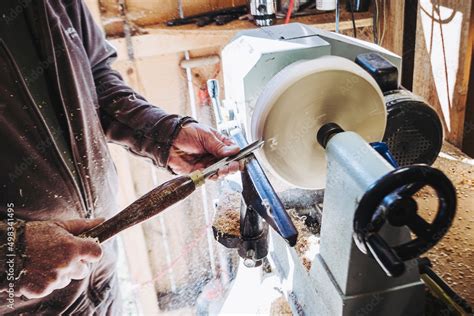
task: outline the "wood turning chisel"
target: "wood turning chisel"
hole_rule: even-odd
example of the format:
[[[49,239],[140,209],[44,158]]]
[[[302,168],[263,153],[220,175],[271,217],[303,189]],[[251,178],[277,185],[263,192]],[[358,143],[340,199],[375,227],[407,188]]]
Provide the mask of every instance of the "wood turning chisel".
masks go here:
[[[234,161],[239,161],[246,158],[256,150],[262,147],[264,141],[260,140],[254,142],[242,149],[236,154],[222,159],[203,170],[197,170],[187,175],[180,176],[163,183],[140,198],[111,218],[79,236],[85,238],[95,238],[101,243],[109,239],[125,229],[142,222],[160,213],[169,207],[186,198],[200,186],[205,183],[205,180],[214,175],[222,168]]]

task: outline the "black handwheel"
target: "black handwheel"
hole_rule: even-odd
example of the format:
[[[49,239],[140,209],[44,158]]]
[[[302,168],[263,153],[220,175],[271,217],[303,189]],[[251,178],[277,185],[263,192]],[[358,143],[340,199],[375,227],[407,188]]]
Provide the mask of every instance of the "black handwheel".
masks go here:
[[[401,275],[405,270],[405,261],[418,257],[430,249],[446,234],[452,223],[456,208],[456,194],[455,189],[450,180],[440,170],[424,165],[414,165],[393,170],[372,184],[360,201],[354,217],[354,240],[360,251],[375,258],[387,275],[396,277]],[[431,186],[435,191],[439,201],[436,216],[430,224],[417,213],[418,209],[417,204],[412,195],[425,186]],[[395,226],[407,226],[417,238],[400,245],[391,246],[377,233],[386,221]]]

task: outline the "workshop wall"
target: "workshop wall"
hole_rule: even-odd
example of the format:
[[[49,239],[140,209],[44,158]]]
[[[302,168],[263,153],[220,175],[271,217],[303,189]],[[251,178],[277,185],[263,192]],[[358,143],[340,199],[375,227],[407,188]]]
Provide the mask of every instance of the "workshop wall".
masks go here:
[[[123,33],[123,24],[125,20],[130,24],[133,33],[140,27],[144,27],[161,23],[179,17],[179,12],[178,1],[174,0],[161,0],[157,1],[137,0],[100,0],[100,9],[104,23],[104,28],[109,36],[116,36]],[[183,0],[182,5],[183,15],[187,16],[219,9],[246,4],[247,0]]]
[[[416,28],[416,36],[414,78],[413,92],[423,97],[435,108],[442,119],[445,129],[445,137],[451,143],[459,147],[462,145],[469,77],[471,62],[472,45],[470,25],[472,16],[472,0],[442,0],[436,1],[426,0],[419,0],[418,17]]]

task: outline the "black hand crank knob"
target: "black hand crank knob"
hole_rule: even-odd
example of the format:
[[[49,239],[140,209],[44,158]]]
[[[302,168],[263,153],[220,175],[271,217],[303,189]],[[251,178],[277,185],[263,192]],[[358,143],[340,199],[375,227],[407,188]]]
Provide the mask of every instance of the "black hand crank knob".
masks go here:
[[[375,182],[364,194],[356,210],[354,220],[354,239],[357,246],[362,252],[375,258],[387,275],[396,277],[402,275],[405,269],[403,262],[418,257],[430,249],[446,234],[452,223],[456,208],[456,192],[450,180],[440,171],[426,165],[414,165],[393,170]],[[424,186],[431,186],[435,191],[439,200],[436,216],[430,224],[418,214],[417,202],[411,197]],[[391,247],[378,233],[381,228],[386,221],[395,226],[407,226],[416,237],[416,238],[403,244]]]

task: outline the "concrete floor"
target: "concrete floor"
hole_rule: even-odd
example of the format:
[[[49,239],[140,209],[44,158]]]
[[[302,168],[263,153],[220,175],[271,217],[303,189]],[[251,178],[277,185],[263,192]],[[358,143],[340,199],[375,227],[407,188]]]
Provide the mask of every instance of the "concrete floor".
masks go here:
[[[446,282],[452,286],[455,291],[466,299],[473,305],[474,301],[474,185],[474,160],[465,155],[456,148],[446,143],[439,157],[436,161],[433,166],[441,170],[450,178],[457,190],[458,205],[455,219],[451,228],[445,237],[441,240],[439,244],[429,251],[427,255],[431,260],[433,264],[433,268]],[[433,217],[437,206],[437,201],[435,193],[430,189],[423,189],[417,195],[417,201],[424,217],[428,219]]]

